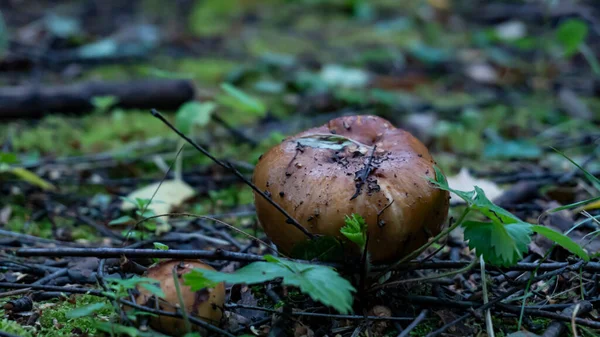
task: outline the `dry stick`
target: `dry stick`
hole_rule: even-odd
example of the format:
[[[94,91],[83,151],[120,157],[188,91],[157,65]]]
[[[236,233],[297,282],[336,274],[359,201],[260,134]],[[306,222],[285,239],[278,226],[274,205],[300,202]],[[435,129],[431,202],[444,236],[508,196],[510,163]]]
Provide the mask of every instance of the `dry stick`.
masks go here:
[[[46,276],[39,279],[32,284],[38,284],[40,285],[46,283],[46,282],[54,279],[55,278],[67,275],[68,273],[68,269],[67,268],[61,269],[60,269]]]
[[[365,319],[365,315],[352,315],[330,314],[319,313],[305,312],[293,312],[289,315],[296,316],[320,317],[336,319],[357,320],[361,320]],[[245,309],[258,311],[262,311],[271,313],[282,314],[282,313],[276,310],[272,309],[254,306],[250,305],[239,304],[235,304],[226,304],[225,307],[227,309]],[[374,316],[366,316],[367,319],[375,321],[412,321],[415,319],[411,317],[396,317]]]
[[[444,273],[422,277],[410,279],[405,279],[391,282],[387,283],[381,284],[371,287],[369,291],[375,291],[379,289],[396,285],[407,283],[424,281],[429,280],[436,279],[463,273],[468,271],[472,269],[476,264],[476,260],[473,260],[470,264],[460,269]]]
[[[122,257],[133,258],[157,258],[188,259],[225,260],[229,261],[246,262],[262,262],[266,261],[263,256],[254,254],[227,251],[217,247],[214,251],[208,250],[166,250],[144,249],[112,248],[105,247],[103,248],[24,248],[14,250],[15,254],[22,257],[40,256],[47,257],[86,257],[109,258],[118,258]],[[340,264],[317,261],[311,261],[296,259],[285,259],[299,263],[324,265],[335,268],[343,268],[344,266]]]
[[[547,318],[565,322],[569,322],[573,321],[573,308],[567,308],[571,310],[561,314],[553,312],[534,309],[526,309],[524,312],[532,316]],[[579,318],[575,318],[574,322],[581,325],[597,329],[600,329],[600,322],[596,322]],[[521,307],[508,305],[502,303],[498,303],[497,306],[503,310],[508,312],[517,314],[520,313]],[[578,303],[586,306],[591,304],[587,301],[583,301]]]
[[[286,222],[294,226],[309,238],[311,239],[315,236],[305,228],[285,210],[262,191],[258,189],[255,185],[244,177],[231,163],[222,161],[211,154],[205,149],[199,145],[180,131],[162,116],[155,108],[151,110],[152,115],[160,120],[177,134],[185,140],[196,149],[219,165],[230,170],[239,178],[273,206],[287,218]]]
[[[38,256],[51,257],[86,257],[109,258],[118,258],[123,256],[129,258],[164,258],[187,259],[228,260],[233,261],[248,262],[265,261],[263,256],[258,255],[226,251],[218,248],[214,251],[204,250],[167,250],[143,249],[111,248],[48,248],[27,248],[23,249],[19,249],[15,251],[16,255],[24,257]]]
[[[572,265],[569,265],[564,267],[542,275],[537,276],[534,278],[532,283],[538,282],[538,281],[552,277],[561,273],[568,269],[570,270],[577,269],[583,265],[584,261],[582,260]],[[475,309],[479,311],[494,307],[498,303],[521,290],[519,287],[515,287],[510,290],[488,302],[487,303]],[[434,337],[439,335],[445,332],[449,328],[465,320],[473,315],[473,311],[468,313],[446,324],[440,328],[426,335],[426,337]],[[522,283],[527,283],[527,279],[525,282],[519,282]]]
[[[395,270],[401,270],[416,269],[420,270],[433,269],[449,269],[462,268],[473,262],[469,261],[446,261],[422,262],[418,260],[412,260],[414,261],[404,263],[395,268]],[[521,262],[505,269],[515,271],[532,271],[537,269],[537,271],[550,271],[563,268],[571,264],[567,262],[551,262],[538,264],[538,263]],[[600,272],[600,262],[589,262],[583,266],[582,265],[584,271],[593,272]],[[372,268],[377,269],[387,268],[387,266],[377,266]],[[474,269],[481,268],[476,265],[475,264]]]
[[[407,337],[413,329],[425,319],[428,313],[428,309],[424,309],[410,325],[400,333],[397,337]]]
[[[148,220],[165,216],[182,216],[195,217],[193,218],[208,220],[213,221],[225,226],[234,231],[251,238],[256,241],[262,244],[267,248],[271,250],[276,251],[272,247],[265,242],[256,237],[241,230],[225,222],[215,218],[191,213],[169,213],[167,214],[163,214],[147,217],[137,222],[134,226],[136,227],[143,222]],[[280,253],[278,254],[286,256]]]

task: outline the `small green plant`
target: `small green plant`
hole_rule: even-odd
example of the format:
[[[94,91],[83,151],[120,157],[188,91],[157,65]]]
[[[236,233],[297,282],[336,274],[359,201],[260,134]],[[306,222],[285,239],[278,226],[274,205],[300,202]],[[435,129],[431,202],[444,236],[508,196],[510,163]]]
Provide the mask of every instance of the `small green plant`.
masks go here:
[[[477,256],[483,256],[486,263],[498,266],[510,266],[515,264],[521,259],[531,239],[531,234],[535,232],[558,244],[586,261],[590,259],[588,255],[580,246],[567,236],[546,227],[525,222],[504,209],[496,205],[487,198],[483,190],[476,186],[473,191],[460,191],[449,187],[447,180],[439,168],[435,166],[436,180],[428,179],[440,189],[453,192],[467,203],[467,208],[459,220],[445,232],[453,229],[459,226],[463,226],[465,230],[465,239],[469,241],[469,248],[475,249]],[[467,213],[475,211],[486,217],[488,221],[482,221],[466,220]]]
[[[149,232],[154,232],[157,228],[158,224],[166,224],[163,218],[157,216],[153,210],[148,207],[151,203],[161,203],[161,201],[157,201],[149,199],[135,198],[135,200],[125,197],[120,198],[134,205],[136,209],[135,213],[140,219],[144,219],[149,218],[148,220],[141,222],[142,227]],[[124,215],[120,217],[109,222],[109,225],[119,225],[131,223],[137,220],[128,215]]]

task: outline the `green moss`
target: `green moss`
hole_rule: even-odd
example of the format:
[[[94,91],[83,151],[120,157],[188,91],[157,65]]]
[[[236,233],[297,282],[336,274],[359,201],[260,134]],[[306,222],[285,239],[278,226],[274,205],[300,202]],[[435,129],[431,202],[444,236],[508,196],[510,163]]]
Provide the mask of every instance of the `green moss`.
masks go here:
[[[11,334],[23,337],[32,337],[37,335],[32,327],[24,327],[14,321],[7,319],[2,319],[0,322],[0,331]]]
[[[15,135],[12,140],[16,150],[24,152],[36,151],[45,155],[68,156],[112,150],[120,147],[125,143],[144,140],[150,138],[160,136],[174,138],[174,134],[159,121],[146,111],[134,110],[123,110],[117,109],[107,114],[93,114],[78,118],[73,118],[62,116],[49,116],[41,120],[37,125],[28,127],[16,123],[8,125],[7,130]]]
[[[75,303],[70,303],[73,301],[63,301],[59,302],[54,306],[41,311],[42,315],[39,320],[41,328],[39,334],[40,336],[53,337],[69,337],[73,335],[72,331],[76,329],[88,335],[94,335],[97,331],[95,327],[96,322],[106,322],[116,317],[116,313],[113,307],[109,305],[90,316],[75,318],[67,318],[67,313],[73,310],[93,303],[103,302],[110,304],[106,299],[89,295],[76,296]],[[62,324],[59,328],[55,325],[54,320]]]
[[[202,82],[206,85],[213,85],[216,87],[218,84],[226,79],[226,75],[237,67],[241,65],[240,63],[223,59],[209,58],[197,58],[191,59],[181,59],[176,66],[176,72],[188,75],[194,79]]]
[[[5,229],[11,231],[18,233],[31,235],[42,238],[51,239],[54,237],[52,230],[52,224],[48,220],[44,220],[35,222],[31,222],[27,221],[25,217],[21,216],[13,216],[8,222],[5,226]]]
[[[427,319],[418,325],[410,332],[410,336],[424,336],[433,331],[437,328],[437,324],[440,320],[432,319]]]

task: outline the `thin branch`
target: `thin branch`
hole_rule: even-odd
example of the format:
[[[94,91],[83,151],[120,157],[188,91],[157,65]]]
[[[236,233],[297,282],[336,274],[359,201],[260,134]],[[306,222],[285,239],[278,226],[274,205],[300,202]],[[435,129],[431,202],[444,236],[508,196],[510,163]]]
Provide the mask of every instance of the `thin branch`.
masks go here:
[[[274,201],[262,191],[256,187],[253,183],[248,180],[230,163],[226,163],[215,157],[206,150],[180,131],[168,121],[157,110],[153,109],[151,111],[152,115],[160,120],[177,134],[184,139],[196,149],[203,154],[222,167],[230,170],[239,178],[273,206],[287,218],[286,222],[291,224],[294,226],[310,239],[311,239],[315,236],[305,228],[294,218],[278,204]]]
[[[428,311],[427,309],[424,309],[410,325],[400,333],[397,337],[405,337],[409,336],[411,331],[427,317]]]
[[[295,316],[318,317],[328,318],[335,319],[358,320],[362,320],[366,318],[370,320],[381,321],[412,321],[415,319],[412,317],[397,317],[375,316],[353,315],[328,314],[320,313],[304,312],[300,312],[296,311],[289,314]],[[249,305],[239,304],[235,304],[226,304],[225,307],[227,309],[243,309],[261,311],[279,314],[283,314],[276,310],[272,309]]]

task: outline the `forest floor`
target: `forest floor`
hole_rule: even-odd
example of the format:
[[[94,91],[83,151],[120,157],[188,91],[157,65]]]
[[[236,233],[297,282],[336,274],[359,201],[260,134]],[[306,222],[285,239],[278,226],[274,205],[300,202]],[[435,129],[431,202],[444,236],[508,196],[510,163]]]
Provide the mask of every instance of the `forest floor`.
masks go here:
[[[344,115],[377,115],[410,132],[426,145],[453,190],[471,191],[478,186],[492,203],[483,205],[452,195],[447,225],[459,219],[462,225],[373,283],[379,290],[367,290],[365,274],[342,263],[335,268],[357,288],[351,310],[343,315],[332,308],[344,306],[330,294],[317,295],[280,277],[250,284],[228,282],[221,320],[209,324],[190,319],[191,326],[202,325],[201,335],[304,336],[600,336],[600,202],[600,158],[597,145],[600,134],[600,6],[592,1],[470,1],[466,0],[188,1],[32,1],[6,0],[0,4],[0,264],[0,336],[164,336],[165,330],[148,328],[147,320],[166,311],[127,307],[131,292],[142,284],[149,266],[166,258],[199,258],[221,272],[231,273],[264,259],[273,249],[257,221],[252,189],[239,178],[249,179],[261,155],[286,137]],[[152,114],[153,108],[211,154],[235,166],[238,171],[222,166],[190,145]],[[487,234],[475,237],[468,224],[475,220],[494,226]],[[526,236],[509,225],[525,227]],[[372,265],[372,274],[387,267]],[[316,280],[297,281],[308,287]],[[510,246],[504,258],[500,247]],[[468,209],[470,222],[461,217]],[[171,216],[141,219],[166,213]]]

